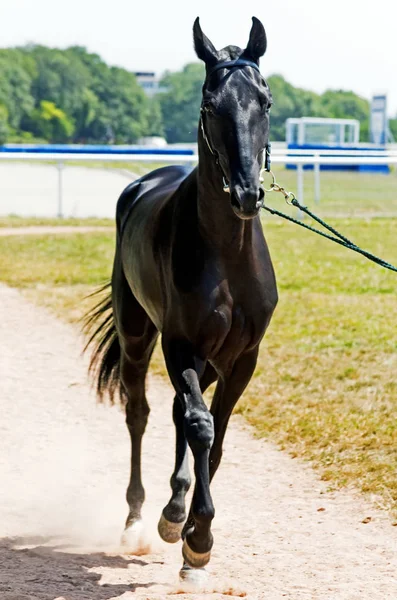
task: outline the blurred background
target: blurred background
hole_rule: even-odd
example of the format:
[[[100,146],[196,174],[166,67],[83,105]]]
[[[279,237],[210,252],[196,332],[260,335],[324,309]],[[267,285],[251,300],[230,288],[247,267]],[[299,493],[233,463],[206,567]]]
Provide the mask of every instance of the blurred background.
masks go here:
[[[253,1],[247,6],[204,0],[198,4],[179,1],[143,3],[116,0],[110,5],[72,0],[60,9],[50,0],[21,0],[17,3],[2,3],[0,25],[0,147],[0,213],[30,216],[113,217],[115,201],[126,182],[163,163],[187,161],[195,164],[197,125],[204,68],[194,55],[191,30],[195,17],[200,15],[202,27],[218,49],[230,43],[246,47],[253,14],[263,21],[268,37],[268,50],[260,65],[275,98],[271,114],[271,137],[276,164],[289,166],[283,181],[297,189],[306,202],[317,202],[326,214],[393,214],[397,209],[392,194],[397,131],[396,58],[393,25],[396,10],[389,1],[350,3],[337,0],[327,7],[314,0],[267,2]],[[322,177],[308,160],[308,150],[322,150],[322,156],[355,157],[349,164],[321,164]],[[305,158],[301,168],[287,159],[292,149]],[[336,181],[342,181],[350,201],[342,202]],[[310,172],[304,178],[301,170],[314,170],[314,178]],[[162,160],[152,153],[162,148]]]

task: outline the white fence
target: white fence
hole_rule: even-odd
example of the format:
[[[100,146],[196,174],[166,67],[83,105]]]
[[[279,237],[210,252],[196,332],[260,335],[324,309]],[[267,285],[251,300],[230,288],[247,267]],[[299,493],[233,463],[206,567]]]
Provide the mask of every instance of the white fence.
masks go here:
[[[397,165],[397,149],[392,149],[383,151],[337,150],[289,150],[285,148],[275,147],[272,152],[272,164],[289,164],[296,165],[297,181],[296,194],[300,201],[304,203],[304,165],[313,165],[314,169],[315,191],[315,202],[320,203],[321,187],[321,165],[341,166],[356,165]],[[63,217],[63,171],[67,162],[99,162],[104,163],[109,162],[116,163],[150,162],[179,164],[183,163],[195,165],[198,159],[197,155],[133,154],[92,154],[88,153],[80,154],[56,152],[52,153],[30,152],[0,152],[0,163],[5,161],[54,162],[58,173],[57,184],[57,213],[59,217]]]

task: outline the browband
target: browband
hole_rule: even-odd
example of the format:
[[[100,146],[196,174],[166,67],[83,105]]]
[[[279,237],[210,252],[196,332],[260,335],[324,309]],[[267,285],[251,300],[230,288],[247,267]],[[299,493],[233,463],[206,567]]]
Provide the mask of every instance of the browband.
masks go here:
[[[259,66],[255,63],[251,61],[244,59],[240,58],[232,61],[224,61],[214,66],[208,73],[208,78],[217,71],[221,69],[232,69],[237,67],[248,66],[254,68],[256,71],[260,72]]]

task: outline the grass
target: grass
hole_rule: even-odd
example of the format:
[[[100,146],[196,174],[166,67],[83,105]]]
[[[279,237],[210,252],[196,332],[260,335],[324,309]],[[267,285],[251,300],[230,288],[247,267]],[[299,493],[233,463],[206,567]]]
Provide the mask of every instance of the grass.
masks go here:
[[[266,215],[264,226],[278,278],[280,302],[262,347],[256,373],[237,409],[256,429],[258,435],[266,437],[294,455],[309,460],[331,487],[352,485],[369,494],[384,507],[397,511],[397,353],[397,276],[348,251],[305,231]],[[75,323],[90,304],[83,296],[109,277],[113,256],[114,234],[99,233],[0,238],[0,263],[1,279],[10,285],[21,288],[33,300],[47,306],[64,319]],[[397,219],[351,220],[339,219],[336,225],[358,244],[392,262],[397,263]],[[156,373],[164,374],[164,367],[158,350],[151,366]]]
[[[104,226],[114,227],[114,219],[98,218],[65,218],[61,219],[57,218],[37,217],[23,217],[16,215],[8,215],[10,216],[0,217],[0,228],[13,228],[35,226],[81,226],[106,227]]]
[[[303,204],[307,204],[315,213],[324,216],[338,218],[355,217],[366,218],[370,215],[383,216],[397,216],[397,173],[393,171],[389,175],[365,173],[321,171],[320,184],[320,202],[317,206],[314,201],[314,171],[304,171],[304,193]],[[297,175],[295,170],[288,170],[276,164],[273,169],[278,182],[288,190],[297,194]],[[267,195],[267,203],[279,209],[283,204],[282,196],[278,194]],[[265,179],[266,188],[271,181],[270,175],[266,174]]]

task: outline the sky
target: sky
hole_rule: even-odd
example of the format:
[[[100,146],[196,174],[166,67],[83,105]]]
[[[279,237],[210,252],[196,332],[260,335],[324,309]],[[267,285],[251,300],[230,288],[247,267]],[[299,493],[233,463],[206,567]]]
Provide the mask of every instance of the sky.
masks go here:
[[[295,85],[319,92],[330,88],[352,90],[368,98],[377,93],[387,93],[390,117],[397,115],[397,2],[393,0],[255,0],[238,1],[234,0],[101,0],[0,0],[0,46],[7,47],[33,42],[61,48],[77,44],[101,55],[107,63],[124,67],[132,71],[151,70],[158,72],[179,69],[188,62],[197,60],[193,51],[191,30],[194,19],[199,15],[202,28],[217,49],[230,44],[246,47],[252,16],[258,17],[264,24],[268,39],[268,50],[261,62],[261,70],[264,75],[279,73]]]

